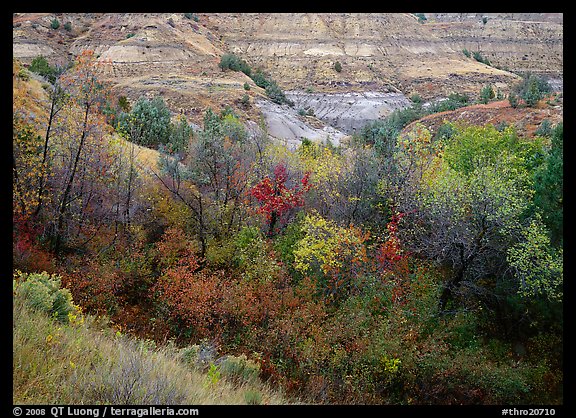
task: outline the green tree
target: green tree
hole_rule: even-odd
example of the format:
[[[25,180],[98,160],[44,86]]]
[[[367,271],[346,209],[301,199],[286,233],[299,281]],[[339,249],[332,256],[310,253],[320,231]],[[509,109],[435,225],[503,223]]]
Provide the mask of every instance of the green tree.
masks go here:
[[[543,296],[553,301],[562,301],[563,293],[562,289],[563,279],[563,248],[555,249],[551,244],[547,229],[537,216],[522,232],[523,240],[508,249],[507,259],[514,272],[519,284],[519,293],[524,297],[536,297]]]
[[[543,215],[543,221],[550,230],[552,241],[554,245],[562,245],[563,239],[563,125],[561,122],[553,129],[551,141],[551,145],[545,157],[544,163],[537,169],[534,176],[535,184],[535,191],[534,202]]]
[[[243,209],[245,195],[250,184],[250,176],[256,156],[255,144],[248,140],[248,136],[238,119],[233,114],[219,115],[209,108],[205,113],[203,129],[195,135],[195,140],[190,144],[185,160],[184,155],[170,152],[168,147],[160,149],[159,165],[162,171],[155,174],[165,188],[169,191],[191,211],[190,226],[197,236],[200,243],[200,258],[205,256],[209,239],[220,241],[228,238],[241,227],[245,213]]]
[[[481,89],[480,94],[480,103],[487,104],[487,103],[495,98],[495,94],[493,89],[491,85],[486,85]]]
[[[517,236],[530,209],[533,192],[532,183],[531,162],[540,150],[538,144],[518,138],[511,127],[500,132],[492,126],[472,127],[458,128],[456,133],[448,139],[441,150],[433,147],[419,151],[411,140],[406,147],[400,147],[395,154],[400,163],[398,174],[404,181],[402,188],[397,188],[399,196],[391,196],[401,212],[408,213],[400,239],[413,251],[451,268],[452,275],[446,283],[440,299],[440,309],[444,310],[455,295],[459,295],[463,283],[470,283],[476,286],[479,279],[485,277],[498,277],[497,273],[506,266],[506,249],[514,243],[512,237]]]
[[[118,126],[124,131],[129,133],[129,139],[137,144],[149,147],[156,147],[161,144],[165,145],[169,142],[171,131],[171,114],[162,97],[158,96],[151,100],[141,97],[133,107],[130,113],[121,113],[118,119]]]
[[[59,164],[59,172],[52,173],[56,188],[56,213],[52,214],[51,241],[54,252],[59,253],[65,238],[71,237],[72,223],[77,223],[76,235],[79,235],[79,228],[87,214],[87,201],[83,197],[93,193],[94,188],[99,186],[103,182],[93,181],[101,171],[99,166],[107,156],[102,146],[102,138],[106,129],[100,113],[100,107],[106,100],[109,88],[99,79],[102,63],[97,61],[93,51],[88,50],[81,53],[77,58],[74,66],[61,76],[61,85],[71,99],[64,108],[65,112],[60,124],[59,146],[67,150]],[[95,205],[94,210],[100,209]]]
[[[54,83],[58,69],[51,67],[45,57],[41,56],[36,56],[33,60],[29,67],[30,71],[38,74],[44,77],[52,83]]]
[[[191,137],[192,139],[193,132],[191,127],[188,123],[185,117],[182,116],[178,118],[176,123],[172,124],[170,131],[171,133],[169,141],[167,145],[170,149],[170,153],[185,153],[188,148]]]
[[[551,88],[547,81],[542,77],[531,73],[527,73],[520,82],[513,86],[512,91],[522,99],[527,106],[532,107],[536,105],[545,95],[551,92]]]

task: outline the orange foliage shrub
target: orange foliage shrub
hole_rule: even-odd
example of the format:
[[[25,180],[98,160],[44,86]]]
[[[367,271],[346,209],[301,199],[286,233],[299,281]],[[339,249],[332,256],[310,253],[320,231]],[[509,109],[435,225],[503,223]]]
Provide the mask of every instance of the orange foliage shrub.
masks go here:
[[[175,324],[195,338],[199,339],[208,337],[212,335],[217,335],[221,327],[220,320],[222,312],[221,302],[222,296],[222,287],[225,283],[222,272],[216,272],[212,273],[205,270],[199,270],[200,261],[195,255],[190,255],[172,267],[168,267],[151,290],[157,302],[163,307],[168,318]]]
[[[42,248],[38,241],[39,231],[31,225],[30,221],[23,216],[13,215],[13,267],[26,272],[40,272],[45,271],[49,273],[54,273],[55,269],[52,259],[52,255],[46,250]]]
[[[122,282],[117,269],[113,265],[100,263],[97,259],[92,259],[84,263],[81,269],[75,269],[62,275],[62,282],[64,287],[69,288],[75,301],[81,306],[88,311],[106,314],[112,314],[119,308],[119,300],[118,296],[120,287]]]

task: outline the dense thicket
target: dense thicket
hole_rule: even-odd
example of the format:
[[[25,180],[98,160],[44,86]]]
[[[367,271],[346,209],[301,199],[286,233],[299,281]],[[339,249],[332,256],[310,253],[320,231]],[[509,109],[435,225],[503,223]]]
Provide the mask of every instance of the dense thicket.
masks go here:
[[[399,136],[399,128],[414,117],[412,109],[366,127],[359,139],[345,148],[305,141],[294,152],[272,142],[262,129],[248,130],[234,113],[206,110],[203,126],[194,133],[183,119],[173,122],[158,99],[141,101],[119,118],[114,136],[102,113],[110,102],[90,53],[61,76],[66,106],[44,121],[31,121],[19,101],[13,120],[14,144],[14,265],[25,271],[58,272],[77,302],[88,310],[120,316],[135,305],[143,314],[133,327],[161,341],[171,337],[183,345],[201,343],[216,351],[243,353],[259,364],[261,376],[315,402],[358,403],[467,403],[546,404],[562,402],[562,221],[562,125],[555,126],[550,137],[521,138],[514,130],[452,124],[435,138],[419,123],[407,135]],[[143,166],[134,143],[158,146],[158,159]],[[15,86],[24,83],[15,70]]]

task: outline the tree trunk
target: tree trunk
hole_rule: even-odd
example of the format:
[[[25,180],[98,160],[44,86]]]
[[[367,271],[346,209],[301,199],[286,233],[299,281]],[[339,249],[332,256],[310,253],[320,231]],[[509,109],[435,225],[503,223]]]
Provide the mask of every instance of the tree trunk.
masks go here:
[[[464,278],[465,272],[468,266],[471,259],[471,255],[466,258],[464,254],[464,245],[460,243],[456,244],[459,250],[460,266],[456,272],[453,278],[447,283],[445,285],[439,300],[439,306],[440,312],[444,312],[449,301],[453,299],[454,292],[460,285]]]
[[[465,268],[462,266],[452,280],[445,284],[441,295],[439,301],[439,308],[440,312],[444,312],[449,301],[453,299],[454,292],[460,285],[464,277]]]
[[[67,210],[68,202],[69,197],[76,174],[80,157],[84,144],[87,133],[87,125],[90,106],[88,103],[86,107],[82,133],[70,175],[59,206],[58,217],[55,240],[53,249],[57,255],[60,251],[62,236],[62,229],[64,225],[64,221]]]
[[[51,105],[51,106],[48,124],[45,136],[43,151],[43,156],[41,164],[43,170],[46,163],[51,129],[54,118],[60,109],[56,108],[58,97],[57,87],[55,85]],[[34,212],[34,216],[38,215],[41,209],[43,201],[42,202],[42,197],[44,190],[45,173],[42,171],[39,181],[38,194],[38,203],[36,208]]]
[[[276,211],[272,211],[269,223],[269,226],[267,234],[270,238],[271,237],[274,235],[274,230],[278,217]]]

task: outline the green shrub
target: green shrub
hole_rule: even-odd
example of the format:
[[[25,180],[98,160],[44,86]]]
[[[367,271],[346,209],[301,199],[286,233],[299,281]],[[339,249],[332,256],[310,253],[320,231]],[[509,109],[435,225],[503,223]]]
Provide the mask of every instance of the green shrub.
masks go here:
[[[260,372],[260,365],[252,360],[248,359],[246,355],[244,354],[238,356],[229,355],[225,357],[223,361],[219,365],[222,376],[229,378],[234,381],[241,382],[247,382],[256,381]]]
[[[476,316],[462,312],[456,315],[449,323],[447,342],[454,348],[458,349],[469,348],[477,348],[479,343],[476,320]]]
[[[230,53],[222,55],[219,65],[222,71],[229,69],[235,71],[240,71],[249,76],[251,75],[251,69],[247,62],[243,60],[234,54]]]
[[[294,251],[297,247],[298,242],[306,235],[302,227],[302,215],[297,220],[287,225],[282,234],[277,237],[274,244],[274,248],[277,253],[279,258],[288,268],[292,276],[299,279],[300,275],[293,267],[295,258]],[[311,140],[305,139],[302,143],[302,147],[310,146],[306,144],[311,144]]]
[[[209,388],[213,387],[217,385],[221,378],[221,373],[219,367],[213,363],[209,365],[209,367],[204,384],[204,388]]]
[[[517,108],[519,104],[518,96],[513,92],[510,92],[509,97],[508,96],[509,103],[512,108]]]
[[[418,103],[418,104],[422,102],[422,97],[418,94],[416,93],[410,96],[410,100],[414,103]]]
[[[29,67],[29,71],[33,72],[42,76],[49,80],[50,82],[54,82],[56,74],[56,69],[50,66],[48,62],[45,57],[41,56],[36,56],[33,60]]]
[[[552,127],[550,120],[546,119],[542,121],[542,122],[536,130],[534,135],[540,136],[551,137],[553,132]]]
[[[438,128],[434,137],[435,140],[447,140],[449,139],[455,134],[456,130],[452,124],[450,123],[444,123]]]
[[[473,58],[477,61],[486,65],[491,65],[490,61],[487,58],[483,57],[479,51],[474,51],[473,54]]]
[[[418,119],[426,114],[423,108],[420,104],[415,104],[408,108],[395,110],[384,119],[380,119],[369,122],[360,130],[358,139],[360,143],[373,145],[378,152],[383,155],[387,155],[391,153],[396,143],[397,138],[402,129],[410,123]]]
[[[529,73],[523,77],[522,81],[512,87],[512,92],[518,95],[525,102],[526,106],[531,107],[535,106],[545,95],[551,92],[551,88],[547,81],[543,77]]]
[[[234,243],[235,250],[233,259],[238,266],[241,266],[254,260],[260,252],[263,244],[263,242],[260,231],[257,227],[243,227],[237,234]]]
[[[54,18],[51,22],[51,28],[55,30],[59,28],[60,27],[60,23],[57,18]]]
[[[235,256],[235,249],[233,241],[229,239],[218,240],[209,240],[206,250],[205,256],[207,261],[209,265],[215,268],[226,268],[231,265],[231,261]]]
[[[287,104],[293,106],[294,104],[291,100],[287,99],[283,91],[274,80],[266,76],[261,69],[258,69],[250,75],[248,74],[257,86],[264,88],[267,95],[272,101],[278,104]]]
[[[276,276],[279,268],[275,260],[269,256],[267,243],[258,227],[244,227],[239,231],[234,240],[232,260],[234,264],[239,270],[241,277],[247,280],[269,280]]]
[[[130,112],[131,107],[127,97],[122,95],[123,96],[119,96],[118,99],[117,103],[119,108],[124,112]]]
[[[480,103],[486,104],[491,100],[495,98],[495,94],[493,89],[491,85],[486,85],[481,89],[480,96]]]
[[[427,110],[428,113],[434,113],[454,110],[464,106],[468,105],[469,99],[466,94],[455,93],[451,93],[445,100],[439,101],[430,106]]]
[[[200,343],[187,346],[179,350],[178,356],[180,361],[190,368],[195,370],[206,371],[215,361],[217,353],[217,349],[214,344],[207,340],[203,339]]]
[[[338,61],[337,60],[334,64],[334,70],[339,73],[342,71],[342,66],[340,62]]]
[[[135,104],[129,114],[122,111],[118,117],[118,123],[117,130],[124,132],[128,137],[131,142],[148,147],[155,147],[161,144],[167,144],[170,140],[173,127],[171,123],[171,113],[164,100],[160,95],[150,100],[142,96]]]
[[[427,21],[427,19],[424,13],[414,13],[414,15],[418,18],[418,22],[421,23],[423,23]]]
[[[72,303],[72,296],[69,290],[65,288],[61,289],[61,280],[59,275],[51,275],[45,272],[39,273],[28,273],[17,272],[17,276],[15,280],[15,289],[16,293],[24,298],[28,306],[36,310],[49,314],[61,322],[68,323],[70,319],[70,315],[77,311],[77,307]]]
[[[293,105],[293,102],[286,98],[285,94],[275,81],[270,81],[266,87],[265,91],[268,97],[274,102],[278,104],[284,104]]]
[[[271,82],[266,76],[261,69],[257,69],[252,75],[251,77],[254,82],[257,86],[265,89],[269,84]]]
[[[30,77],[29,71],[24,68],[21,68],[18,72],[18,78],[19,78],[24,81],[29,81]]]
[[[72,30],[72,26],[71,22],[66,22],[64,25],[64,29],[67,31],[71,31]]]
[[[247,390],[244,395],[245,400],[248,405],[260,405],[262,402],[262,396],[260,392],[256,390]]]

